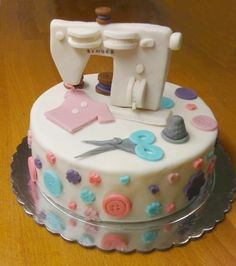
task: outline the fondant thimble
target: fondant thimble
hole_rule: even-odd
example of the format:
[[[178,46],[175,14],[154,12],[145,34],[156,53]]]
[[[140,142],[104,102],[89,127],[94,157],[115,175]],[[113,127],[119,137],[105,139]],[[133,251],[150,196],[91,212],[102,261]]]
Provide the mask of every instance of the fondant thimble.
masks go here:
[[[162,136],[164,140],[165,140],[168,142],[178,144],[187,142],[189,138],[189,135],[187,131],[186,130],[184,119],[180,116],[179,115],[175,115],[170,117],[169,116],[166,127],[161,133]]]

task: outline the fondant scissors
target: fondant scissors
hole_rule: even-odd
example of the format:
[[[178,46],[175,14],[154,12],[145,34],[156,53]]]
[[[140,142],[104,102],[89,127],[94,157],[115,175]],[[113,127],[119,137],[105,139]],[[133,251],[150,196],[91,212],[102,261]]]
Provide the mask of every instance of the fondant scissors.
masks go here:
[[[118,149],[131,153],[135,154],[139,157],[146,160],[153,161],[157,161],[163,158],[164,154],[163,150],[159,147],[153,144],[156,139],[155,135],[152,132],[145,130],[134,131],[128,138],[123,139],[115,137],[115,138],[108,140],[101,141],[93,140],[87,140],[83,142],[95,145],[99,146],[99,147],[86,152],[79,155],[74,158],[82,158],[99,154],[105,152]]]

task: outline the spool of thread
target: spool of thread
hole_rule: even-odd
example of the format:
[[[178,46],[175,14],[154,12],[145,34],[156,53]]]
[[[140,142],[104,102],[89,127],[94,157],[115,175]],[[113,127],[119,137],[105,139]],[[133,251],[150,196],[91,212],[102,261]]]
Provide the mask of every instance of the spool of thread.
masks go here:
[[[111,23],[111,8],[109,7],[99,7],[95,9],[95,14],[97,15],[96,20],[97,23],[104,25]]]
[[[104,95],[108,96],[110,95],[112,80],[112,76],[113,76],[112,72],[103,72],[98,75],[98,80],[99,82],[96,86],[96,92]]]

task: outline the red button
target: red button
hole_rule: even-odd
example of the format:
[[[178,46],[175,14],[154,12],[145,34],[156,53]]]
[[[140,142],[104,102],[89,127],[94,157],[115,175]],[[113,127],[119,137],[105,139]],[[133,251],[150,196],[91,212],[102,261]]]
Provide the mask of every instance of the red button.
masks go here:
[[[120,194],[111,194],[103,199],[103,207],[106,213],[112,216],[114,216],[118,218],[120,218],[128,214],[131,209],[132,205],[130,201],[127,197]]]
[[[37,173],[33,157],[31,156],[29,157],[28,158],[28,167],[30,175],[32,181],[35,182],[37,181]]]

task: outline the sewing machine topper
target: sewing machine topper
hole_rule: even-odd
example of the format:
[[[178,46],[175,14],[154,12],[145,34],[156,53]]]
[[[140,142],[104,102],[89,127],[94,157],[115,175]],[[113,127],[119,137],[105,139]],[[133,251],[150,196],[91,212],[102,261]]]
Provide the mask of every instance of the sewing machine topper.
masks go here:
[[[64,82],[73,85],[79,84],[86,65],[91,55],[96,55],[109,56],[113,58],[113,75],[110,99],[110,103],[117,106],[154,110],[158,110],[166,78],[168,66],[171,50],[176,50],[180,49],[182,36],[180,32],[173,33],[170,28],[158,25],[134,23],[113,23],[104,25],[94,22],[65,21],[56,19],[51,22],[51,53],[58,70]]]

